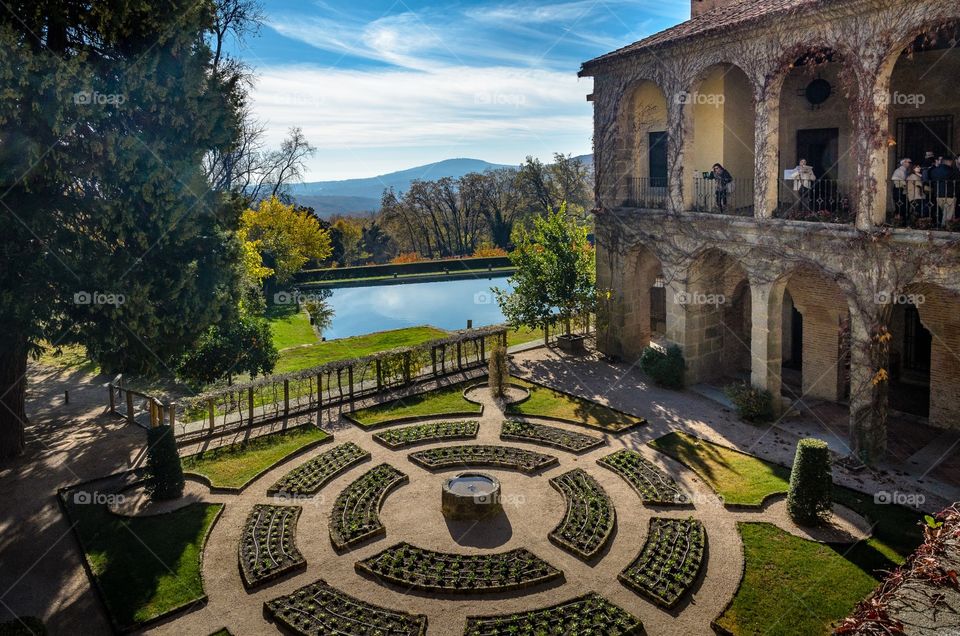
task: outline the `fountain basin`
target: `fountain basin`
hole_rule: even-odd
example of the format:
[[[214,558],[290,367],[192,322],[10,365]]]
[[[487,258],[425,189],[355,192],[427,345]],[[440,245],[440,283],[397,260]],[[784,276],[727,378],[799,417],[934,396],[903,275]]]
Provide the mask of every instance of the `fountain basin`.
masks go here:
[[[442,511],[445,517],[452,520],[479,520],[496,516],[502,512],[500,497],[500,482],[493,476],[479,472],[462,472],[448,479],[443,483],[442,492]]]

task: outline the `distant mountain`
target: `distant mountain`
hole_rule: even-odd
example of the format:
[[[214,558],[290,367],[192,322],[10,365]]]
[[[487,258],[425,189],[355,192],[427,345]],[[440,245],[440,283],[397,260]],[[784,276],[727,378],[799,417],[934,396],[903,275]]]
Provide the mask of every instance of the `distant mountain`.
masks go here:
[[[434,180],[444,177],[458,178],[468,173],[479,172],[506,167],[516,167],[467,158],[455,158],[373,177],[333,181],[324,181],[295,184],[290,187],[290,195],[296,203],[313,208],[320,217],[328,217],[337,213],[353,214],[378,211],[380,204],[380,199],[384,190],[393,187],[398,193],[408,190],[413,180]],[[578,156],[584,163],[592,164],[592,155]]]

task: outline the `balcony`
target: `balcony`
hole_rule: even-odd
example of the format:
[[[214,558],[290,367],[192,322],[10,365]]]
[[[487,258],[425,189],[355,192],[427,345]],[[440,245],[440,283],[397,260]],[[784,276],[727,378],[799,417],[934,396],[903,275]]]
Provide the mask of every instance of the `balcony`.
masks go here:
[[[654,209],[666,209],[668,191],[666,178],[633,177],[630,181],[630,190],[625,206],[632,207]]]
[[[933,181],[911,180],[899,187],[895,181],[892,187],[891,202],[888,212],[888,222],[892,227],[928,230],[938,230],[956,232],[960,231],[960,220],[956,216],[957,196],[960,191],[960,181],[948,180]]]
[[[693,191],[694,197],[690,211],[737,216],[754,216],[754,179],[746,178],[735,178],[730,182],[724,185],[712,177],[696,176],[693,182]]]
[[[818,179],[811,181],[804,181],[792,179],[787,180],[781,179],[778,183],[778,206],[773,215],[777,218],[802,221],[845,224],[854,223],[855,213],[851,204],[853,187],[851,183],[830,179]]]

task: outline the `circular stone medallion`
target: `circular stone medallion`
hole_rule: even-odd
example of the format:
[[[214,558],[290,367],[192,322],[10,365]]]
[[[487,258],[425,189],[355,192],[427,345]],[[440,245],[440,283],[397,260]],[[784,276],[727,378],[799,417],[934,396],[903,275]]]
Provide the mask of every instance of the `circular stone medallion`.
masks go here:
[[[485,519],[500,514],[502,510],[500,499],[500,482],[493,476],[478,472],[464,472],[447,479],[444,483],[442,489],[442,511],[445,517],[452,520],[476,520]]]

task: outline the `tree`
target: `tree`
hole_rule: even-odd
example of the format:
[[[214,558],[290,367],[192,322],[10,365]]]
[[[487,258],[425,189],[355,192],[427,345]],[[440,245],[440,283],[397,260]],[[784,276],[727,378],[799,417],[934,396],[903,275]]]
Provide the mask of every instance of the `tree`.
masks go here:
[[[363,234],[363,227],[357,220],[346,217],[339,217],[331,224],[331,233],[336,234],[342,251],[339,260],[341,265],[348,266],[354,265],[364,255],[362,242]]]
[[[316,217],[294,209],[292,205],[285,204],[275,197],[261,201],[257,209],[248,209],[242,215],[241,226],[248,240],[254,242],[261,255],[264,264],[272,269],[275,282],[282,285],[290,281],[295,273],[311,260],[323,260],[331,255],[330,233],[322,228]]]
[[[510,380],[507,353],[506,347],[499,342],[492,347],[488,364],[488,383],[491,394],[495,399],[500,399],[505,397],[507,388]]]
[[[334,310],[327,301],[331,292],[328,290],[323,290],[325,293],[313,298],[306,300],[303,305],[309,316],[311,324],[318,333],[322,335],[323,332],[330,328],[335,314]]]
[[[237,319],[212,325],[207,331],[183,357],[179,366],[178,375],[190,385],[199,388],[226,377],[231,384],[233,374],[246,373],[253,377],[271,372],[280,356],[274,344],[268,323],[262,319],[247,315],[241,315]]]
[[[243,204],[234,197],[211,191],[201,164],[206,152],[232,146],[238,126],[242,88],[214,71],[210,47],[206,43],[212,10],[210,1],[178,0],[158,3],[92,3],[79,0],[17,0],[0,12],[0,233],[4,238],[0,253],[0,425],[0,459],[23,450],[25,373],[28,354],[39,354],[42,342],[83,344],[105,370],[143,373],[167,369],[209,324],[231,315],[237,290],[240,245],[235,233]]]
[[[516,248],[509,258],[517,270],[510,280],[514,288],[512,294],[500,289],[493,289],[499,305],[512,326],[546,327],[554,317],[562,320],[569,334],[571,318],[592,311],[595,301],[595,261],[592,247],[587,239],[586,228],[567,218],[565,205],[561,204],[558,210],[534,219],[533,227],[530,231],[520,226],[515,233]]]

